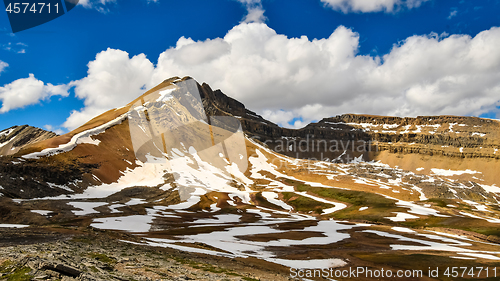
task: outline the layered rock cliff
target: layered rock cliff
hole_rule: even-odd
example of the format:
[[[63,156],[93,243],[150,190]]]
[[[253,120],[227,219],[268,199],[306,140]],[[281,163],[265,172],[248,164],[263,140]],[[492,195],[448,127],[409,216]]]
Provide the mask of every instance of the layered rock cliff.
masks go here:
[[[485,158],[500,159],[500,121],[471,117],[441,116],[421,116],[414,118],[409,118],[348,114],[341,115],[324,119],[316,123],[312,123],[301,129],[292,129],[282,128],[249,110],[241,103],[225,95],[219,90],[213,91],[206,83],[199,87],[207,112],[211,115],[233,115],[240,119],[243,129],[248,135],[261,141],[277,152],[299,158],[312,158],[326,160],[336,159],[340,161],[351,160],[362,155],[365,161],[373,160],[376,156],[377,152],[386,151],[403,154],[439,155],[448,157],[465,158]]]

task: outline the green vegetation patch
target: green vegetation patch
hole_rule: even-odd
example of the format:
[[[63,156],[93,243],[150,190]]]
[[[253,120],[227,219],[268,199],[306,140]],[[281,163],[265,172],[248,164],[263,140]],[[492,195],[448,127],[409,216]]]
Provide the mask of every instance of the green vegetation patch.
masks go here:
[[[95,266],[91,266],[90,269],[91,271],[95,273],[99,272],[99,271]]]
[[[30,280],[35,276],[27,274],[32,271],[31,270],[29,267],[23,267],[25,268],[21,268],[17,269],[13,272],[12,273],[2,277],[0,280],[15,281],[28,281]]]
[[[286,179],[286,183],[289,184],[294,185],[298,191],[305,191],[310,192],[322,197],[334,199],[334,200],[348,203],[358,207],[367,206],[378,206],[389,207],[396,206],[394,201],[377,194],[369,193],[361,191],[348,190],[332,188],[313,187],[309,185],[297,181]]]
[[[395,201],[384,197],[380,195],[361,191],[347,190],[332,188],[313,187],[298,181],[287,179],[283,179],[287,184],[295,186],[296,190],[301,192],[305,191],[324,198],[332,199],[333,201],[344,202],[351,205],[347,208],[331,214],[330,216],[340,219],[360,220],[364,220],[376,222],[382,221],[389,222],[385,217],[392,217],[396,215],[392,212],[403,212],[402,208],[396,206]],[[359,207],[370,207],[367,210],[360,212]],[[315,205],[324,204],[313,200]],[[288,203],[292,205],[292,201]]]
[[[430,216],[424,219],[416,220],[411,220],[404,222],[399,223],[406,227],[412,228],[433,227],[438,227],[451,228],[474,232],[485,235],[491,235],[495,236],[500,237],[500,229],[493,224],[480,220],[471,218],[449,217],[451,218]]]
[[[117,261],[113,258],[101,253],[90,253],[89,256],[94,259],[95,259],[104,263],[111,264],[115,264],[116,262]]]
[[[297,194],[292,192],[284,192],[283,195],[286,202],[293,207],[297,211],[307,213],[313,211],[318,214],[321,214],[323,211],[323,209],[334,207],[334,205],[316,201],[316,200],[306,197]]]
[[[7,273],[11,271],[12,270],[13,262],[9,260],[7,260],[3,262],[0,266],[0,273]]]
[[[427,200],[426,201],[426,202],[433,203],[437,206],[439,207],[446,208],[448,204],[455,204],[455,202],[451,200],[436,198],[431,198]]]
[[[243,276],[231,270],[215,266],[214,266],[210,264],[199,263],[189,259],[173,256],[169,256],[169,257],[182,264],[188,265],[195,269],[200,269],[208,272],[217,273],[217,274],[221,273],[232,276],[236,276],[240,277],[244,280],[253,281],[258,281],[258,279],[255,279]]]
[[[88,244],[93,244],[95,241],[89,237],[76,237],[72,238],[72,241],[77,242]]]

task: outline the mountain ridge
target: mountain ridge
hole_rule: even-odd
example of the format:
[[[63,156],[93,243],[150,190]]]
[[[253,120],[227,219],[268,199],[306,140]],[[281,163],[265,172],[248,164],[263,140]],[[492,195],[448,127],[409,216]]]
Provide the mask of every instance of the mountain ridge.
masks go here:
[[[470,117],[442,116],[397,117],[351,114],[328,117],[299,129],[282,128],[247,109],[244,104],[226,95],[219,90],[212,90],[207,83],[197,84],[204,108],[208,116],[235,116],[241,123],[242,129],[248,137],[283,155],[297,158],[342,163],[347,163],[355,159],[366,161],[383,161],[391,166],[422,173],[429,173],[432,168],[455,170],[471,169],[483,173],[483,184],[500,184],[493,171],[500,168],[500,134],[500,123],[493,120]],[[188,80],[192,77],[172,77],[157,85],[123,107],[110,110],[90,120],[80,127],[62,136],[57,136],[23,146],[14,156],[22,159],[27,155],[35,154],[47,149],[55,151],[60,147],[67,146],[71,151],[68,159],[59,155],[53,156],[65,166],[69,164],[77,166],[69,169],[82,173],[75,178],[83,181],[79,190],[93,184],[115,182],[125,170],[136,167],[126,115],[130,107],[145,97],[177,82]],[[71,147],[72,139],[82,133],[109,123],[108,133],[90,133],[88,140],[80,141],[76,139]],[[334,149],[310,149],[333,141],[336,145]],[[103,142],[108,147],[116,150],[102,149],[98,142]],[[85,177],[84,171],[88,171],[88,167],[94,167],[94,171]],[[58,168],[47,166],[49,170]],[[464,178],[472,179],[472,175]],[[118,122],[112,122],[121,118]],[[432,166],[429,161],[436,165]]]
[[[448,115],[434,116],[401,117],[358,114],[344,114],[331,117],[326,117],[319,121],[311,123],[302,128],[294,129],[281,127],[246,108],[244,104],[226,95],[220,90],[212,90],[208,84],[204,83],[198,85],[205,110],[209,116],[234,116],[240,119],[244,132],[253,137],[257,137],[263,142],[283,137],[296,137],[303,138],[307,135],[325,136],[342,140],[353,136],[345,134],[346,130],[360,129],[359,126],[344,128],[337,126],[333,128],[342,133],[323,130],[322,126],[329,122],[343,123],[352,125],[366,123],[385,125],[390,123],[402,126],[413,125],[417,126],[424,125],[445,123],[453,124],[461,122],[460,126],[464,122],[471,126],[483,124],[490,125],[495,124],[500,125],[498,120],[473,117],[454,116]],[[71,137],[90,127],[100,125],[125,113],[132,105],[143,97],[175,81],[181,81],[192,78],[188,76],[183,78],[173,77],[165,80],[125,106],[120,108],[110,110],[90,120],[83,125],[68,133],[51,140],[41,140],[45,142],[38,148],[33,147],[29,150],[19,153],[24,154],[50,147],[56,147],[69,141]],[[362,133],[356,131],[353,138],[357,140],[361,139],[382,142],[398,142],[402,139],[409,143],[413,142],[416,134],[421,132],[417,130],[411,132],[389,135],[390,130],[374,130],[369,130]],[[439,135],[426,137],[419,141],[424,144],[451,145],[458,147],[463,144],[465,148],[474,148],[483,146],[483,139],[477,136],[485,133],[463,137],[453,141],[453,137],[441,137],[446,133],[443,129]],[[460,157],[468,156],[468,152],[463,153],[448,153],[455,156]],[[490,144],[495,148],[500,149],[500,141]],[[487,155],[492,158],[500,158],[500,153]],[[494,139],[500,139],[500,134],[493,134]],[[407,150],[411,153],[416,150]],[[99,120],[106,116],[105,120]],[[396,152],[397,148],[391,150]],[[482,156],[477,154],[472,156]]]
[[[490,265],[500,259],[497,243],[500,239],[500,189],[498,149],[498,122],[462,117],[432,117],[402,118],[356,115],[341,115],[324,119],[300,129],[281,128],[249,110],[241,103],[188,77],[181,79],[177,77],[165,81],[125,106],[97,116],[76,130],[24,147],[16,155],[0,156],[0,226],[29,226],[27,230],[52,228],[75,233],[108,233],[124,242],[142,246],[160,247],[231,261],[240,257],[246,264],[265,266],[286,275],[293,266],[347,267],[366,266],[373,268],[388,267],[386,260],[398,260],[397,268],[429,268],[439,259],[454,267],[456,260],[449,254],[474,260],[479,265]],[[91,268],[81,266],[82,274],[97,275]],[[468,239],[465,244],[455,239]],[[111,263],[107,269],[117,270]]]

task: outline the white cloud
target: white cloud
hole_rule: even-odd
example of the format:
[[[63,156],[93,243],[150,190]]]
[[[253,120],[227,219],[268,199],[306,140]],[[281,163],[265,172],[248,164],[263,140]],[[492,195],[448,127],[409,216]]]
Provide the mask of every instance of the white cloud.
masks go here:
[[[435,34],[410,37],[394,46],[390,53],[382,57],[358,55],[359,35],[351,30],[341,26],[334,31],[328,39],[310,40],[306,37],[290,38],[278,34],[265,24],[252,23],[238,25],[228,32],[224,38],[196,42],[182,37],[175,48],[170,48],[160,55],[150,87],[168,77],[188,75],[204,81],[241,101],[250,108],[283,125],[287,125],[293,118],[300,117],[306,122],[342,113],[358,113],[407,116],[443,114],[468,115],[478,115],[495,109],[500,103],[500,51],[497,47],[500,43],[500,28],[494,28],[482,32],[473,38],[466,35],[439,36]],[[197,58],[194,64],[182,58],[192,56]],[[203,54],[206,45],[213,45]]]
[[[500,112],[495,106],[500,106],[500,48],[500,28],[494,28],[482,32],[473,38],[467,35],[440,36],[436,34],[413,36],[395,45],[389,53],[382,57],[358,54],[359,35],[346,27],[340,26],[328,38],[310,40],[306,37],[291,38],[278,34],[264,23],[242,23],[229,31],[224,37],[199,41],[181,37],[175,47],[169,48],[159,56],[156,67],[142,54],[130,58],[127,52],[109,49],[98,54],[95,60],[89,63],[88,76],[72,84],[78,97],[84,99],[85,108],[72,114],[63,126],[72,129],[84,123],[99,113],[126,104],[144,92],[143,85],[150,88],[172,76],[192,76],[200,82],[205,82],[244,103],[248,108],[281,125],[297,127],[319,119],[345,113],[353,113],[406,116],[451,114],[456,115],[478,115],[488,112]]]
[[[2,102],[2,106],[0,109],[0,113],[5,113],[13,109],[22,108],[28,105],[36,104],[41,100],[45,100],[53,96],[57,95],[65,97],[68,96],[68,86],[62,85],[55,86],[49,83],[45,85],[43,82],[35,78],[33,74],[29,74],[29,77],[16,80],[9,84],[0,87],[0,101]]]
[[[110,12],[110,6],[112,5],[116,5],[118,1],[116,0],[79,0],[77,5],[80,5],[85,8],[90,9],[94,9],[101,13],[106,14]],[[144,1],[148,4],[154,3],[158,3],[161,1],[159,0],[142,0]],[[72,1],[76,1],[78,0],[74,0]]]
[[[56,130],[52,131],[58,135],[64,135],[66,132],[62,129],[58,128],[60,129],[54,129]]]
[[[250,7],[252,8],[248,8],[248,13],[245,17],[243,21],[244,22],[248,23],[249,22],[265,22],[266,18],[264,15],[264,10],[261,8],[263,7]]]
[[[80,5],[88,9],[94,9],[100,12],[105,14],[109,12],[109,4],[116,4],[117,0],[79,0],[77,5]]]
[[[389,13],[397,12],[403,8],[411,9],[416,8],[420,6],[425,2],[430,0],[321,0],[326,6],[331,8],[334,10],[340,11],[344,13],[348,13],[352,12],[359,13],[381,12],[381,11]]]
[[[241,3],[246,7],[247,11],[247,15],[244,17],[243,22],[248,23],[253,22],[257,22],[261,23],[266,21],[267,18],[264,15],[264,11],[261,0],[235,0]]]
[[[26,49],[25,49],[28,45],[21,42],[19,42],[14,44],[11,42],[7,42],[9,43],[2,44],[1,46],[3,49],[7,51],[11,51],[17,53],[26,53]]]
[[[144,85],[149,82],[153,72],[154,67],[144,54],[137,55],[130,58],[128,53],[123,51],[108,48],[108,49],[97,54],[94,61],[89,62],[88,67],[88,76],[80,80],[71,82],[70,85],[75,87],[75,96],[84,100],[85,107],[79,111],[73,111],[70,116],[62,126],[72,129],[76,128],[97,115],[113,108],[125,105],[137,97],[145,91]]]
[[[458,12],[458,10],[454,9],[450,12],[450,13],[448,17],[447,18],[447,19],[451,19],[456,16],[457,16]]]
[[[48,124],[44,126],[44,129],[50,131],[51,131],[59,135],[61,135],[65,134],[65,131],[60,128],[57,128],[49,124]]]
[[[94,6],[99,5],[106,5],[110,3],[116,3],[116,0],[79,0],[78,3],[78,4],[84,6],[82,7],[91,8]]]
[[[276,111],[270,110],[264,110],[262,113],[262,117],[265,119],[278,124],[285,124],[289,122],[295,117],[293,113],[289,111],[281,110],[274,110]]]
[[[0,60],[0,73],[4,71],[6,67],[7,68],[9,65],[9,64],[5,62]]]

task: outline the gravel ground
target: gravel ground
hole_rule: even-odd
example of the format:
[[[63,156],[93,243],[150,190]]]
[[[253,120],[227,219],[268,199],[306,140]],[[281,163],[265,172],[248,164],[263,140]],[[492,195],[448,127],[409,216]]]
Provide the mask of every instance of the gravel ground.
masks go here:
[[[130,280],[208,280],[212,281],[221,280],[290,280],[281,276],[280,272],[258,268],[240,260],[231,260],[217,257],[199,256],[177,251],[130,244],[119,240],[124,237],[111,237],[106,233],[101,233],[89,231],[93,233],[51,235],[52,241],[35,241],[46,237],[38,235],[36,239],[15,245],[10,242],[6,244],[0,242],[0,280]],[[2,237],[7,237],[6,232],[11,232],[9,236],[20,236],[31,231],[27,229],[9,230],[3,229]]]

